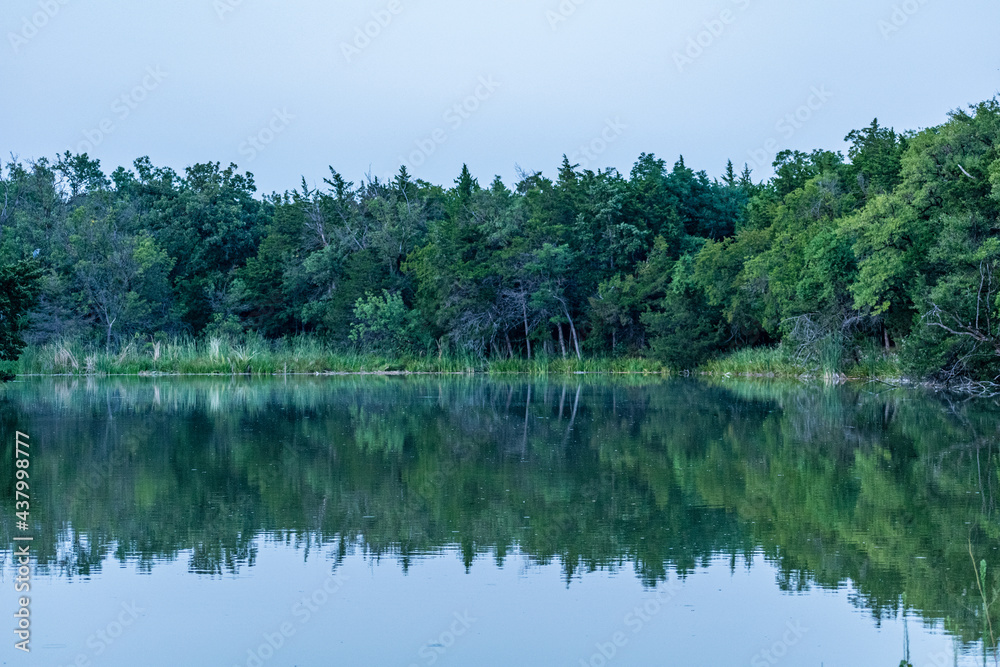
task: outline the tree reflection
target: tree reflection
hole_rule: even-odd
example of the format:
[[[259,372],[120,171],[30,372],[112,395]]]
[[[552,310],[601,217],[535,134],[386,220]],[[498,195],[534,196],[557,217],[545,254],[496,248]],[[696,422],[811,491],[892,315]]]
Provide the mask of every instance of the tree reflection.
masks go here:
[[[220,575],[253,566],[260,540],[280,541],[303,551],[334,545],[340,557],[357,550],[374,559],[396,558],[404,569],[417,558],[457,546],[468,569],[484,556],[501,564],[514,553],[534,563],[560,562],[567,583],[589,571],[633,568],[645,585],[654,586],[675,570],[681,577],[720,557],[741,568],[762,557],[778,566],[778,586],[791,592],[852,585],[854,603],[880,619],[909,609],[946,624],[963,642],[981,640],[989,624],[1000,627],[993,601],[1000,586],[996,503],[998,478],[997,405],[984,402],[954,404],[913,390],[876,393],[864,387],[588,378],[541,381],[428,376],[270,379],[45,380],[10,385],[0,395],[3,473],[9,474],[15,426],[40,444],[32,461],[32,514],[39,569],[68,577],[91,577],[111,557],[151,570],[158,561],[186,558],[197,575]],[[10,543],[13,490],[3,487],[1,528]]]

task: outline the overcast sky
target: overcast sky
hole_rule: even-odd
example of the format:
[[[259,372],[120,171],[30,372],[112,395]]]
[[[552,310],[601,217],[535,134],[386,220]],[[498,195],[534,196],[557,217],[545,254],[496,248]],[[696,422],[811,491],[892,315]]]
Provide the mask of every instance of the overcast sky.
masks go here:
[[[705,2],[634,0],[525,0],[482,2],[471,0],[366,0],[348,3],[313,0],[4,0],[0,13],[0,81],[0,151],[28,159],[74,150],[99,158],[107,171],[147,154],[155,164],[179,170],[195,162],[218,161],[252,171],[262,192],[295,188],[302,178],[320,185],[330,164],[351,180],[394,174],[403,162],[416,177],[450,186],[465,161],[483,185],[496,175],[513,184],[517,166],[554,175],[564,153],[587,168],[614,167],[627,174],[641,152],[652,152],[672,163],[683,153],[687,165],[719,177],[729,158],[765,178],[777,149],[844,149],[843,136],[873,119],[902,130],[943,123],[949,110],[994,97],[1000,90],[1000,2],[993,0],[839,0],[720,0]]]

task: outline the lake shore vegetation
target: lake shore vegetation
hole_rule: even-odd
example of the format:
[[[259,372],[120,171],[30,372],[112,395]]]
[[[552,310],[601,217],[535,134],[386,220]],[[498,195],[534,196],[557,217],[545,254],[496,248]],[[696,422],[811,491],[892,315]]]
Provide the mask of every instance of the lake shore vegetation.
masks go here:
[[[523,169],[511,188],[498,177],[482,184],[465,166],[449,188],[413,178],[404,166],[390,180],[369,176],[356,185],[332,168],[322,184],[260,196],[251,173],[217,163],[196,164],[179,173],[141,158],[108,174],[95,158],[68,152],[53,159],[11,160],[0,170],[0,358],[5,373],[526,372],[694,372],[796,376],[915,378],[993,386],[1000,373],[1000,105],[995,98],[952,113],[939,127],[898,132],[875,121],[846,135],[847,150],[783,151],[773,157],[774,176],[762,182],[730,161],[717,178],[689,166],[682,156],[672,163],[643,153],[627,175],[612,169],[582,169],[565,158],[554,179]]]

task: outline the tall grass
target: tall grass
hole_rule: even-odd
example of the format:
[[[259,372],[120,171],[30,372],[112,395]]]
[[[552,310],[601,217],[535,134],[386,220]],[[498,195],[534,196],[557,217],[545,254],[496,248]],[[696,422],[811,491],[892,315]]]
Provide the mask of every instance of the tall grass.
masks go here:
[[[469,355],[380,355],[336,348],[312,337],[298,337],[271,341],[252,333],[237,339],[215,337],[196,339],[185,337],[149,341],[133,340],[111,350],[70,341],[62,341],[26,348],[17,363],[0,365],[0,369],[23,375],[259,375],[357,373],[465,373],[520,374],[536,376],[593,373],[670,374],[672,370],[658,360],[636,357],[623,358],[538,356],[532,359],[484,359]],[[811,361],[802,363],[784,347],[741,349],[707,362],[699,370],[710,375],[734,375],[770,377],[837,376],[860,379],[896,379],[902,376],[897,355],[886,355],[877,345],[858,351],[848,362],[842,346],[832,342],[821,346]]]
[[[20,375],[149,375],[166,374],[189,375],[260,375],[350,373],[474,373],[542,375],[580,373],[669,373],[660,362],[640,358],[590,359],[543,357],[532,359],[485,360],[469,355],[413,355],[391,356],[338,349],[309,336],[270,341],[251,333],[237,339],[213,337],[198,340],[185,337],[148,341],[132,340],[111,351],[68,340],[26,349],[17,363],[9,369]]]
[[[885,352],[878,344],[870,344],[858,352],[856,361],[846,366],[845,373],[847,377],[872,380],[898,380],[904,376],[898,354]]]
[[[824,378],[831,378],[840,375],[845,353],[843,337],[834,333],[825,337],[816,344],[818,362]]]
[[[654,360],[634,357],[618,358],[588,358],[578,359],[574,357],[550,357],[542,355],[532,359],[507,359],[489,360],[485,365],[485,371],[496,374],[513,373],[536,375],[552,375],[582,373],[625,373],[648,374],[669,374],[670,370],[661,363]]]
[[[711,375],[732,375],[778,377],[799,377],[804,376],[828,378],[882,380],[898,379],[903,376],[898,355],[885,353],[878,345],[871,345],[852,353],[845,348],[841,341],[830,338],[820,341],[813,355],[806,361],[800,360],[784,346],[765,348],[744,348],[708,362],[701,369]]]
[[[714,375],[777,376],[801,376],[809,373],[810,369],[797,362],[782,346],[773,348],[744,348],[708,362],[702,368],[703,372]]]

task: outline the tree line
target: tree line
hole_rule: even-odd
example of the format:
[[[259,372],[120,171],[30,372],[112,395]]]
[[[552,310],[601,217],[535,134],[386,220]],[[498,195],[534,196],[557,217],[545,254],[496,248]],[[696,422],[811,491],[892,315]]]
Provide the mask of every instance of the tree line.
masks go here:
[[[1000,105],[995,98],[951,113],[944,125],[901,133],[875,122],[847,134],[848,154],[825,150],[780,152],[774,162],[774,176],[763,183],[729,163],[720,178],[643,153],[626,176],[613,169],[582,170],[565,158],[555,178],[521,170],[512,189],[498,177],[484,185],[464,167],[450,188],[413,178],[404,167],[390,181],[368,176],[355,185],[332,168],[322,184],[259,196],[252,175],[217,163],[195,164],[181,174],[142,158],[107,175],[95,158],[71,153],[27,162],[12,158],[0,172],[0,340],[9,358],[21,337],[31,345],[72,338],[110,349],[127,341],[177,335],[236,337],[252,331],[270,339],[309,334],[343,347],[387,354],[462,354],[485,358],[617,355],[653,356],[676,368],[693,368],[710,357],[741,348],[778,345],[805,360],[828,355],[847,360],[875,347],[893,352],[911,373],[991,379],[1000,373],[1000,280],[992,281],[1000,254]]]

